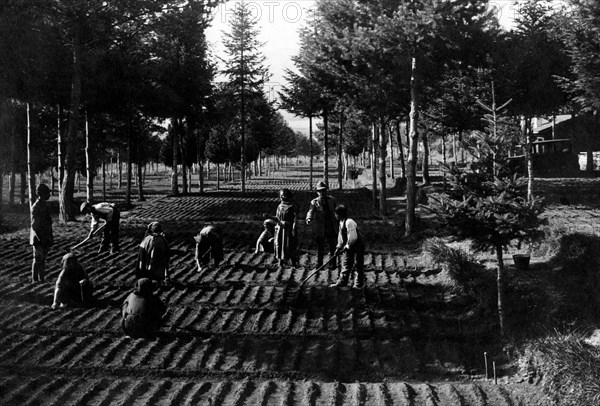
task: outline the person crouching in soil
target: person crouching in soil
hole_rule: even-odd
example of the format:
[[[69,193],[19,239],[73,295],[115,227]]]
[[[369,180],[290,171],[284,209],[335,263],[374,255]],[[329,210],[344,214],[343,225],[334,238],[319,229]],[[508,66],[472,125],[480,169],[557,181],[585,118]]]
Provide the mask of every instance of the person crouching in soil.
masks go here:
[[[130,293],[123,303],[122,310],[121,328],[127,336],[134,338],[149,338],[154,336],[162,324],[167,309],[165,305],[154,292],[155,286],[153,282],[148,278],[141,278],[135,283],[133,292]]]
[[[341,287],[347,285],[353,269],[356,265],[353,281],[353,288],[359,289],[363,287],[364,283],[364,253],[365,249],[361,234],[355,221],[348,217],[347,208],[343,205],[338,205],[335,209],[335,216],[339,223],[338,241],[335,253],[335,255],[343,255],[341,262],[342,268],[337,281],[330,286],[335,287]]]
[[[203,228],[194,238],[196,242],[195,258],[198,272],[202,272],[203,268],[208,266],[211,259],[213,258],[215,269],[223,259],[223,243],[221,230],[215,226],[210,225]]]
[[[69,253],[63,256],[62,263],[63,268],[56,282],[52,307],[54,309],[67,306],[74,307],[89,306],[93,304],[93,287],[84,268],[78,261],[76,255]]]
[[[158,284],[162,282],[168,282],[169,278],[168,272],[169,268],[170,252],[169,245],[160,223],[158,222],[153,222],[148,225],[145,236],[139,248],[138,255],[138,259],[136,269],[136,279],[148,278],[154,281]]]
[[[263,252],[270,253],[274,253],[274,233],[275,227],[277,223],[273,219],[268,219],[263,222],[264,228],[256,243],[255,253]]]

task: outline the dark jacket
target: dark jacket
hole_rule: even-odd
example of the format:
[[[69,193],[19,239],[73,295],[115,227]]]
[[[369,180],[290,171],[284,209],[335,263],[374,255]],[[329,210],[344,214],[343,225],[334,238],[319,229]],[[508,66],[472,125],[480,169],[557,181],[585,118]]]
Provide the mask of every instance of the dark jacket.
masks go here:
[[[336,235],[338,231],[337,224],[334,213],[334,210],[336,206],[336,201],[334,197],[328,195],[327,200],[329,210],[328,212],[330,217],[326,218],[325,213],[325,208],[320,197],[313,199],[310,204],[310,208],[307,214],[306,219],[311,221],[312,232],[314,237],[324,237],[327,229],[330,234]]]
[[[154,286],[153,282],[147,278],[142,278],[137,281],[135,285],[134,290],[125,300],[122,307],[122,318],[121,325],[124,332],[131,337],[145,337],[153,335],[158,329],[162,323],[162,319],[166,311],[166,307],[160,299],[153,292]]]
[[[30,245],[49,247],[53,244],[53,237],[52,222],[49,208],[46,201],[38,198],[33,205],[31,209],[31,222]]]

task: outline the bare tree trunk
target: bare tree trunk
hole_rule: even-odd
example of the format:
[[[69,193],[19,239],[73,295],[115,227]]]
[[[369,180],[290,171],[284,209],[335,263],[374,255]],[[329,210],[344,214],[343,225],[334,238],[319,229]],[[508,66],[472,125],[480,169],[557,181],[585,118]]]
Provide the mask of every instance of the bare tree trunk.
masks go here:
[[[397,119],[396,124],[397,139],[399,151],[399,156],[401,163],[402,178],[406,178],[406,171],[404,155],[402,138],[401,135],[400,121],[398,120]]]
[[[372,155],[371,159],[372,177],[372,202],[374,208],[378,208],[377,199],[378,192],[377,189],[377,166],[378,162],[377,157],[377,152],[379,141],[379,132],[378,127],[376,121],[372,125]]]
[[[64,162],[65,172],[59,197],[59,204],[60,208],[59,219],[62,223],[66,223],[75,219],[75,209],[73,201],[74,187],[76,167],[79,121],[79,112],[81,96],[81,46],[77,34],[73,41],[73,66],[71,88],[70,115],[66,141],[66,153]]]
[[[418,117],[418,101],[417,78],[417,61],[414,55],[411,62],[411,74],[410,87],[411,97],[409,119],[410,119],[409,132],[409,140],[408,169],[407,178],[406,201],[405,224],[405,235],[410,237],[416,230],[416,218],[415,214],[416,208],[416,173],[418,137],[417,125]]]
[[[179,144],[178,140],[178,136],[179,126],[178,119],[174,119],[173,122],[172,134],[173,134],[172,140],[173,160],[172,165],[171,188],[171,194],[176,196],[179,194],[178,187],[178,170],[177,165],[178,167],[177,153]]]
[[[62,127],[62,108],[59,103],[57,107],[57,162],[57,170],[59,194],[60,195],[62,187],[62,181],[64,177],[64,170],[63,166],[64,162],[63,155],[63,150]]]
[[[390,153],[389,166],[390,164],[390,174],[392,182],[395,178],[394,167],[394,160],[393,141],[393,137],[392,124],[390,123],[388,130],[389,139]]]
[[[533,198],[534,176],[533,160],[532,153],[532,149],[531,118],[526,118],[525,123],[525,134],[527,147],[526,148],[527,176],[528,174],[527,193],[527,201],[531,202]]]
[[[380,215],[384,216],[387,214],[386,205],[386,165],[387,143],[387,136],[385,132],[386,126],[383,118],[380,118],[380,126],[381,132],[379,138],[379,155],[378,159],[379,165],[379,181],[380,185],[379,200],[379,209]]]
[[[87,109],[85,112],[85,131],[86,145],[85,149],[86,161],[86,176],[87,180],[86,187],[86,194],[88,202],[93,202],[94,198],[93,193],[93,182],[92,165],[92,161],[90,143],[89,125]]]
[[[324,136],[324,180],[325,184],[329,187],[328,178],[329,165],[328,164],[329,155],[328,142],[328,113],[326,109],[323,113]]]
[[[422,141],[424,152],[422,166],[422,181],[424,185],[430,185],[429,162],[430,152],[429,148],[428,137],[426,133],[427,132],[423,132],[422,137]]]
[[[217,191],[220,190],[220,165],[218,162],[216,165],[217,187]]]
[[[102,187],[103,197],[103,201],[106,201],[106,166],[104,158],[102,161]]]
[[[309,190],[313,191],[313,133],[312,128],[313,130],[312,121],[312,116],[309,116],[309,147],[310,151],[309,164]]]
[[[504,268],[502,246],[496,246],[496,253],[498,265],[497,272],[497,302],[499,322],[500,331],[501,335],[505,335],[505,318],[503,309],[504,295]]]
[[[117,167],[118,177],[117,188],[120,189],[122,188],[122,158],[121,149],[119,146],[119,150],[117,156]]]
[[[127,161],[126,163],[127,167],[126,173],[127,181],[125,199],[125,203],[126,207],[131,207],[131,199],[132,177],[132,158],[131,154],[133,125],[130,118],[129,118],[127,138]]]
[[[137,166],[138,192],[138,201],[144,201],[146,200],[144,195],[143,186],[143,168],[144,166],[139,164],[139,162],[138,162]],[[139,161],[141,159],[141,151],[140,142],[138,142],[137,145],[137,155]]]
[[[342,154],[343,132],[343,114],[344,113],[340,112],[339,126],[338,149],[337,147],[338,169],[338,189],[342,191],[343,185],[342,162]]]
[[[36,186],[35,174],[33,171],[33,149],[31,133],[31,125],[30,108],[30,104],[28,103],[26,104],[27,118],[27,159],[28,181],[28,186],[29,192],[28,192],[30,211],[34,201],[34,193]]]

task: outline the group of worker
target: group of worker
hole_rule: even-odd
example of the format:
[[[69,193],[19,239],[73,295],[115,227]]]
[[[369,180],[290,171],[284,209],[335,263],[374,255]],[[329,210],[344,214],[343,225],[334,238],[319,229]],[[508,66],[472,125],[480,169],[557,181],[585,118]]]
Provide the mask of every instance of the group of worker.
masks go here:
[[[320,181],[316,188],[318,197],[312,200],[306,218],[306,224],[311,226],[317,249],[317,268],[329,265],[330,270],[337,269],[337,259],[341,256],[341,271],[337,280],[332,286],[336,287],[347,286],[351,279],[353,288],[362,288],[364,284],[364,244],[356,222],[349,217],[345,205],[337,205],[335,199],[327,194],[327,185]],[[149,224],[139,248],[135,271],[136,279],[134,289],[123,302],[121,326],[126,334],[133,337],[151,336],[161,324],[166,312],[166,306],[155,293],[156,287],[169,280],[170,249],[167,239],[160,223],[155,221]],[[290,260],[293,266],[298,266],[297,247],[297,224],[298,212],[289,189],[282,189],[279,194],[281,201],[274,215],[263,222],[264,229],[256,243],[256,252],[273,252],[282,267]],[[93,286],[84,268],[72,251],[62,257],[62,269],[56,281],[52,309],[68,306],[90,306],[93,300]],[[32,282],[44,281],[46,255],[53,242],[52,223],[47,202],[50,196],[50,189],[41,183],[36,190],[38,198],[32,206],[30,242],[33,248]],[[120,213],[115,204],[105,202],[94,204],[85,201],[81,206],[81,214],[91,214],[91,228],[86,238],[72,249],[82,246],[93,236],[103,230],[99,253],[119,251],[119,229]],[[194,238],[196,244],[195,259],[198,272],[202,272],[212,260],[216,268],[223,259],[223,237],[218,227],[208,224]],[[324,263],[326,245],[329,251],[329,260]],[[354,278],[350,278],[354,269]]]
[[[311,226],[313,238],[317,248],[317,269],[328,264],[330,270],[335,270],[339,264],[337,259],[341,256],[341,270],[337,281],[330,286],[335,287],[347,286],[351,280],[353,288],[362,288],[364,284],[364,244],[356,222],[348,216],[347,208],[343,205],[337,205],[334,197],[327,194],[328,186],[322,181],[317,184],[316,190],[318,197],[311,200],[310,207],[306,216],[306,224]],[[255,252],[270,252],[275,254],[280,266],[284,266],[290,260],[293,267],[298,265],[297,247],[298,227],[297,223],[298,211],[292,199],[292,192],[288,189],[281,189],[279,193],[280,203],[274,216],[265,215],[266,219],[263,224],[264,229],[256,243]],[[323,263],[326,247],[329,252],[329,258],[327,262]]]

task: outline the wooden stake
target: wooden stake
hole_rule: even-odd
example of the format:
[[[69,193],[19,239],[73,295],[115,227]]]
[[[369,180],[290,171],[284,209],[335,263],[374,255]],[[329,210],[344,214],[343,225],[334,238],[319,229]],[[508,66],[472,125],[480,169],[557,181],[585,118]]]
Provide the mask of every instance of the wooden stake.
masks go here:
[[[487,352],[484,352],[485,370],[486,380],[490,379],[489,378],[488,369],[488,363]]]
[[[494,384],[497,385],[497,381],[496,368],[496,364],[494,360],[493,363],[493,372],[494,380]]]

